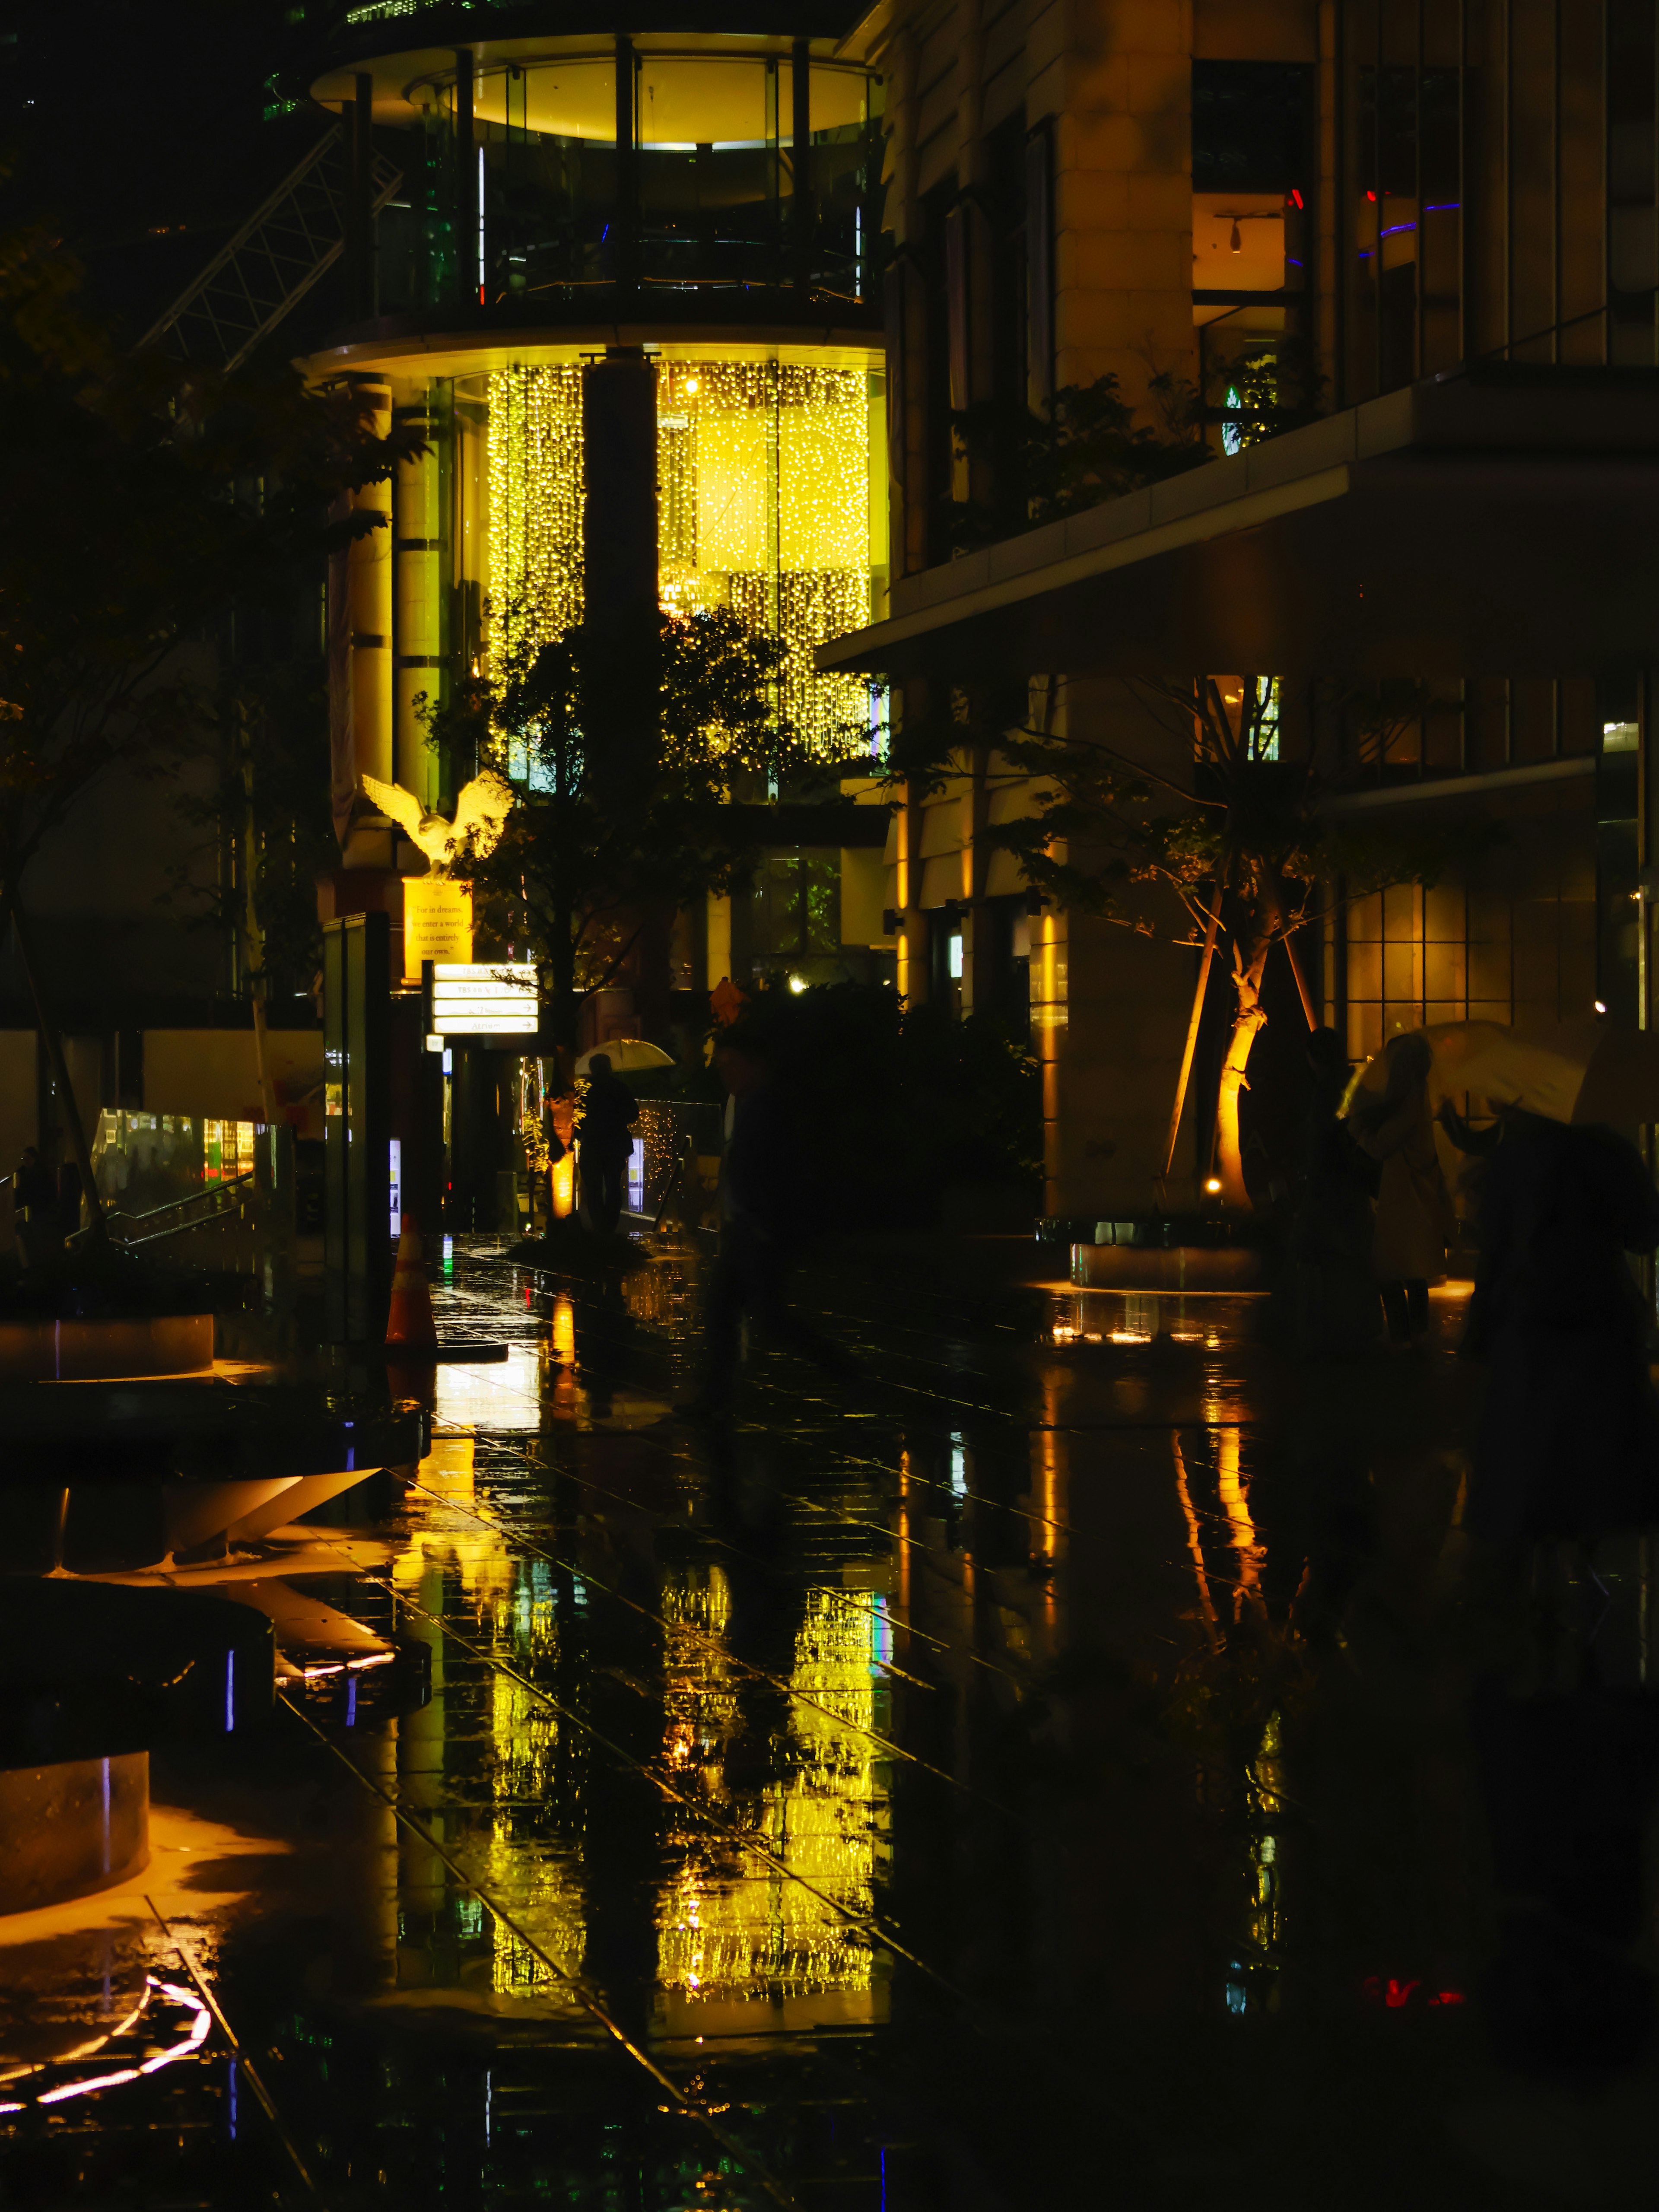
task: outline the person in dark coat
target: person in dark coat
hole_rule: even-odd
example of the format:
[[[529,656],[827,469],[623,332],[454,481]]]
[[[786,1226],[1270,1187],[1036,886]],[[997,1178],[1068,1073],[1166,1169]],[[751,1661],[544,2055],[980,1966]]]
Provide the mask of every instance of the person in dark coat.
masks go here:
[[[1487,1364],[1490,1381],[1474,1453],[1468,1523],[1474,1534],[1502,1545],[1570,1538],[1585,1543],[1659,1522],[1659,1404],[1647,1366],[1648,1316],[1626,1256],[1659,1248],[1659,1197],[1638,1152],[1607,1127],[1571,1127],[1509,1109],[1502,1142],[1487,1165],[1481,1215],[1481,1251],[1463,1350]]]
[[[687,1412],[722,1417],[732,1405],[742,1350],[742,1325],[745,1315],[781,1346],[841,1376],[852,1372],[853,1363],[794,1311],[787,1300],[788,1277],[799,1242],[804,1166],[785,1099],[763,1042],[729,1033],[716,1048],[716,1063],[728,1090],[728,1136],[721,1182],[722,1232],[707,1310],[704,1388]]]
[[[1382,1166],[1376,1202],[1371,1259],[1392,1342],[1398,1346],[1425,1346],[1429,1329],[1428,1286],[1444,1273],[1445,1249],[1453,1231],[1453,1212],[1436,1145],[1427,1086],[1433,1055],[1426,1038],[1414,1033],[1394,1038],[1385,1048],[1386,1084],[1381,1093],[1361,1087],[1350,1105],[1349,1120],[1359,1143]]]
[[[1340,1114],[1351,1070],[1346,1052],[1335,1030],[1321,1027],[1307,1037],[1306,1054],[1311,1086],[1304,1134],[1302,1171],[1288,1237],[1291,1346],[1304,1358],[1340,1358],[1364,1352],[1378,1334],[1382,1314],[1371,1267],[1373,1200],[1379,1172]]]
[[[22,1266],[26,1270],[41,1264],[63,1251],[64,1233],[56,1177],[42,1161],[35,1146],[25,1147],[14,1177],[14,1214],[16,1238]]]
[[[590,1056],[588,1085],[576,1133],[580,1140],[584,1202],[594,1226],[603,1234],[612,1235],[617,1228],[625,1190],[626,1169],[633,1145],[632,1126],[639,1112],[637,1098],[614,1073],[609,1054],[596,1052]]]

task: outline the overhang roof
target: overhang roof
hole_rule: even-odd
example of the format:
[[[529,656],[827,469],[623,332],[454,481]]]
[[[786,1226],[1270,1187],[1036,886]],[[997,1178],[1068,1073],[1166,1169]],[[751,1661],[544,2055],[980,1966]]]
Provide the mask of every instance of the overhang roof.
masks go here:
[[[1042,672],[1171,675],[1245,670],[1289,675],[1568,675],[1629,667],[1659,657],[1659,371],[1522,369],[1450,374],[1397,392],[1065,520],[1024,533],[895,584],[889,619],[818,648],[819,667],[951,679]]]

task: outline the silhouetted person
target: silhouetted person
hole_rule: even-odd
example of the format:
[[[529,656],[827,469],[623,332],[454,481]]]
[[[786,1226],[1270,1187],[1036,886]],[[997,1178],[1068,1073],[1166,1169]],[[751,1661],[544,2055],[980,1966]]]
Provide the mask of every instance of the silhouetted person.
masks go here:
[[[639,1113],[637,1099],[613,1073],[609,1055],[595,1052],[589,1060],[589,1083],[578,1128],[585,1202],[595,1228],[606,1236],[616,1232],[623,1205],[627,1166],[632,1150],[632,1126]]]
[[[42,1264],[63,1251],[64,1234],[56,1178],[33,1146],[25,1147],[14,1178],[14,1209],[15,1233],[22,1266],[26,1270]]]
[[[1428,1332],[1428,1283],[1443,1272],[1445,1249],[1452,1224],[1451,1208],[1436,1146],[1426,1085],[1433,1055],[1426,1039],[1414,1034],[1395,1038],[1387,1048],[1387,1084],[1380,1093],[1361,1089],[1350,1107],[1349,1119],[1360,1145],[1382,1165],[1375,1208],[1371,1269],[1379,1286],[1390,1339],[1395,1345],[1424,1344]]]
[[[690,1411],[721,1414],[729,1408],[735,1389],[745,1314],[781,1345],[837,1373],[849,1372],[851,1362],[793,1311],[787,1303],[787,1278],[799,1240],[797,1224],[801,1200],[802,1165],[786,1105],[763,1045],[729,1034],[717,1048],[716,1063],[730,1092],[730,1135],[723,1166],[721,1246],[714,1274],[708,1310],[703,1390]]]
[[[1377,1164],[1363,1151],[1340,1111],[1351,1071],[1345,1049],[1334,1030],[1322,1027],[1309,1036],[1305,1048],[1311,1087],[1304,1133],[1302,1175],[1287,1240],[1292,1300],[1291,1331],[1293,1347],[1304,1357],[1343,1357],[1363,1352],[1377,1335],[1378,1301],[1371,1266],[1373,1232],[1372,1199],[1377,1187]]]
[[[1501,1143],[1487,1165],[1480,1224],[1481,1252],[1463,1349],[1488,1364],[1490,1382],[1475,1450],[1469,1522],[1474,1533],[1501,1543],[1565,1537],[1592,1542],[1612,1531],[1642,1528],[1659,1520],[1659,1405],[1646,1366],[1647,1314],[1626,1257],[1659,1247],[1659,1195],[1635,1147],[1608,1128],[1570,1127],[1511,1110]]]

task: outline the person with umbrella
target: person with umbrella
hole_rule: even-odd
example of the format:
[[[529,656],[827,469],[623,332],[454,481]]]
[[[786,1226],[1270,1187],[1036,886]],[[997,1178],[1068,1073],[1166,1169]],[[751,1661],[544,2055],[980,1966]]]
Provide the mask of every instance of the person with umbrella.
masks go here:
[[[1429,1040],[1419,1031],[1395,1037],[1385,1049],[1381,1087],[1363,1085],[1355,1092],[1347,1117],[1359,1146],[1382,1165],[1375,1211],[1371,1258],[1392,1344],[1422,1347],[1428,1339],[1428,1283],[1443,1273],[1445,1250],[1452,1226],[1452,1211],[1436,1146],[1428,1082],[1435,1055]]]
[[[585,1205],[596,1229],[603,1235],[613,1235],[617,1229],[624,1193],[626,1170],[633,1146],[632,1127],[640,1111],[635,1096],[614,1073],[610,1055],[595,1051],[587,1060],[588,1082],[577,1127]]]

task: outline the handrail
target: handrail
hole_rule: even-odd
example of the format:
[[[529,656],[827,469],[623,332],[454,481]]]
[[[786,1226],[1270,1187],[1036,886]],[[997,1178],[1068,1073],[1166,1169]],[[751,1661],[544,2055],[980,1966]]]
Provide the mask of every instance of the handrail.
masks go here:
[[[134,1212],[124,1208],[106,1208],[104,1218],[106,1229],[118,1221],[143,1224],[210,1200],[216,1200],[228,1192],[255,1182],[258,1177],[251,1170],[229,1177],[156,1207]],[[147,1243],[200,1224],[198,1221],[180,1220],[148,1237],[124,1237],[117,1240],[128,1246]],[[87,1223],[67,1233],[64,1241],[68,1244],[89,1234],[93,1224]]]

